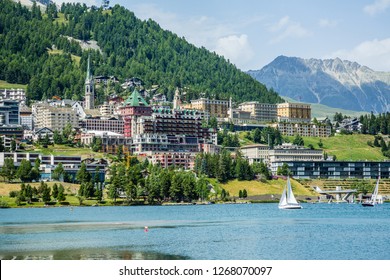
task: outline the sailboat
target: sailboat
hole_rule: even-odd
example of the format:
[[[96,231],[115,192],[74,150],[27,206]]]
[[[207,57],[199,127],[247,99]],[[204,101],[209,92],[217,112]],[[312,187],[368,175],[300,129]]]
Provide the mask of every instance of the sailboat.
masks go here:
[[[380,178],[378,178],[375,188],[372,194],[370,199],[369,199],[364,202],[362,202],[362,206],[367,207],[372,207],[376,205],[374,204],[378,204],[377,199],[379,186],[379,182]]]
[[[278,205],[279,209],[302,209],[302,206],[297,201],[292,191],[291,182],[290,184],[290,179],[288,176],[287,180],[287,184],[283,191],[281,198]]]

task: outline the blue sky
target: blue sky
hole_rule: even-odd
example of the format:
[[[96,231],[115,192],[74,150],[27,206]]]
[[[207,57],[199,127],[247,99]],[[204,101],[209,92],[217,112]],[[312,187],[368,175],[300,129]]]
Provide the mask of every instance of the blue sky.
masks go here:
[[[338,58],[354,61],[378,71],[390,71],[390,0],[328,0],[324,1],[308,0],[296,0],[292,1],[282,0],[243,0],[239,1],[205,0],[190,1],[178,0],[113,0],[110,5],[119,4],[134,12],[137,17],[141,19],[151,18],[160,24],[162,28],[172,31],[198,47],[203,46],[227,58],[239,68],[245,71],[251,69],[259,69],[269,63],[279,55],[294,56],[305,58]],[[92,5],[100,5],[101,1],[97,0],[79,1]],[[54,0],[59,3],[64,1]]]

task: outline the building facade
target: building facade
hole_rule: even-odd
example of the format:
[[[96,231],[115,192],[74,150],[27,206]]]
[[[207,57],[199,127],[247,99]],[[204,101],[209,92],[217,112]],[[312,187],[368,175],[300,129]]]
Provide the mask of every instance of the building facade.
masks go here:
[[[124,133],[125,137],[132,137],[132,135],[137,134],[133,130],[138,118],[142,116],[151,116],[152,112],[152,109],[139,93],[136,89],[133,92],[119,109],[124,122]]]
[[[133,135],[140,134],[155,134],[178,135],[190,136],[199,138],[199,142],[202,143],[211,142],[213,138],[212,133],[209,129],[202,126],[203,118],[203,112],[200,111],[183,109],[173,110],[169,108],[161,107],[154,107],[151,116],[143,116],[133,120]]]
[[[341,179],[347,179],[351,178],[360,179],[376,179],[379,177],[385,179],[390,178],[390,161],[375,162],[369,161],[298,161],[284,162],[281,161],[273,163],[272,171],[277,170],[277,167],[281,166],[286,162],[293,177],[299,179]]]
[[[309,123],[311,120],[311,106],[310,104],[298,103],[293,103],[285,102],[287,103],[283,103],[277,104],[277,118],[279,122],[281,122],[302,123],[300,122]]]
[[[207,98],[200,98],[195,100],[191,100],[191,109],[196,110],[207,112],[209,113],[210,117],[225,118],[229,117],[228,116],[229,102],[228,100],[211,100]]]
[[[25,103],[26,99],[26,93],[24,89],[0,89],[0,98],[2,99],[11,100],[15,100],[20,102],[21,103]]]
[[[80,127],[88,131],[90,130],[95,131],[116,132],[114,133],[124,134],[124,121],[120,118],[110,118],[106,119],[99,117],[93,117],[91,118],[87,118],[80,121]]]
[[[37,128],[41,128],[45,127],[50,129],[53,131],[57,130],[62,131],[65,126],[69,123],[73,128],[79,128],[78,118],[76,113],[71,107],[59,108],[53,107],[47,104],[41,103],[43,104],[36,104],[34,120],[35,126]]]
[[[13,100],[0,100],[0,125],[20,125],[20,118],[19,101]]]
[[[330,125],[326,124],[322,124],[300,123],[278,122],[272,125],[271,126],[278,129],[282,135],[289,136],[293,136],[298,135],[308,137],[328,137],[332,134],[331,127]]]
[[[277,119],[277,105],[275,104],[271,104],[261,103],[254,101],[252,102],[246,102],[239,104],[239,109],[243,111],[250,112],[251,116],[251,118],[257,121],[262,122],[269,122],[276,121]]]
[[[243,157],[244,157],[249,160],[247,161],[251,164],[258,162],[262,162],[267,163],[269,162],[269,157],[270,149],[268,145],[260,144],[255,144],[253,145],[249,145],[241,147],[240,149],[242,153]]]

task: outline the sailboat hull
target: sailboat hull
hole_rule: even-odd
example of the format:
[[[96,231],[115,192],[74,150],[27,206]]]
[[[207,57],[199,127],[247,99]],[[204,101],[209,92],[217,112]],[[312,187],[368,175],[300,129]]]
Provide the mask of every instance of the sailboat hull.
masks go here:
[[[366,207],[373,207],[375,204],[371,202],[366,202],[361,204],[363,205],[361,206]]]
[[[284,205],[280,205],[278,206],[280,210],[281,209],[302,209],[302,206],[299,204],[288,204]]]

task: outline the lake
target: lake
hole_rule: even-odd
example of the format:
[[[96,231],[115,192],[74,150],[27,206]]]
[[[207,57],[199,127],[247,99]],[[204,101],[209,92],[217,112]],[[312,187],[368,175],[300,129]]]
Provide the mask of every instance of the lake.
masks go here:
[[[206,260],[255,260],[259,259],[270,260],[304,260],[308,259],[319,260],[337,259],[354,260],[390,260],[390,202],[370,208],[355,204],[328,204],[303,204],[304,210],[279,210],[276,204],[236,204],[176,206],[104,207],[69,207],[6,209],[0,209],[0,259],[55,259],[66,260],[89,259],[111,259],[168,260],[183,259]]]

